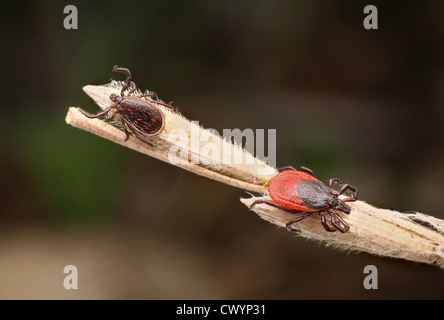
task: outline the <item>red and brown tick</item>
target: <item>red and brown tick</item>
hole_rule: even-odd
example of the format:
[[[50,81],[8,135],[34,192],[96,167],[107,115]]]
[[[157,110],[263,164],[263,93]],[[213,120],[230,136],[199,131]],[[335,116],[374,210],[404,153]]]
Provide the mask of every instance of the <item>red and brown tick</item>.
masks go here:
[[[89,118],[98,118],[104,116],[106,121],[110,121],[114,119],[116,115],[119,115],[121,124],[126,135],[125,142],[129,139],[130,135],[128,130],[130,130],[137,138],[153,147],[153,145],[144,138],[157,135],[163,130],[165,123],[165,118],[163,112],[157,105],[161,105],[176,111],[176,108],[161,101],[143,99],[147,97],[151,98],[155,96],[155,93],[151,92],[134,96],[132,95],[136,89],[136,85],[132,80],[131,74],[129,70],[125,68],[121,68],[114,66],[112,71],[123,73],[128,75],[122,87],[120,96],[112,92],[109,98],[114,103],[102,111],[94,115],[80,109],[82,114]],[[130,89],[126,96],[124,93],[126,89]]]
[[[348,184],[343,184],[341,180],[337,178],[333,178],[329,180],[329,186],[316,179],[312,170],[302,167],[298,170],[290,166],[278,169],[279,173],[271,179],[268,185],[268,193],[272,200],[257,200],[252,203],[250,209],[259,204],[267,204],[293,214],[299,214],[301,215],[286,224],[287,231],[296,231],[291,226],[317,212],[321,217],[322,224],[327,231],[332,232],[338,230],[344,233],[348,231],[350,227],[333,209],[348,214],[352,211],[346,203],[358,200],[358,188]],[[337,197],[347,193],[351,194],[346,198],[340,199]],[[340,189],[339,191],[334,190],[335,183],[339,185]],[[331,227],[327,222],[327,214],[330,218]]]

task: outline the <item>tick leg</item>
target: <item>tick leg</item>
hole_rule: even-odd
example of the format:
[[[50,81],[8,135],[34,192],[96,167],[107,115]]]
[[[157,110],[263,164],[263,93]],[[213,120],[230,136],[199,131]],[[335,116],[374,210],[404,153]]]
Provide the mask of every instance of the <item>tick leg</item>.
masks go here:
[[[354,201],[358,200],[358,195],[359,191],[358,188],[355,187],[349,184],[346,184],[342,186],[339,194],[340,195],[344,194],[347,191],[351,191],[352,193],[351,197],[344,199],[341,201],[348,202]]]
[[[121,91],[121,95],[122,97],[124,96],[124,92],[131,84],[131,80],[132,78],[129,69],[125,68],[121,68],[116,65],[115,65],[111,71],[123,73],[128,76],[127,77]]]
[[[132,131],[137,138],[143,142],[147,144],[151,147],[154,147],[154,145],[150,142],[141,137],[136,131],[132,129]]]
[[[169,104],[165,103],[161,101],[153,100],[152,103],[159,104],[163,106],[167,107],[175,111],[178,111],[178,108]]]
[[[110,106],[104,110],[100,112],[95,115],[91,114],[87,112],[82,109],[79,108],[79,110],[82,114],[91,119],[96,118],[98,118],[108,113],[114,105],[112,105]]]
[[[116,114],[116,110],[110,110],[110,112],[108,112],[105,116],[105,120],[107,121],[111,121],[115,118]],[[114,112],[111,112],[112,111]]]
[[[292,166],[285,166],[280,168],[279,167],[278,172],[288,171],[289,170],[298,171]]]
[[[340,216],[334,213],[331,213],[331,222],[333,226],[343,233],[346,233],[348,230],[349,232],[350,227]]]
[[[178,111],[178,108],[169,104],[165,103],[164,102],[152,99],[147,102],[158,104],[169,108],[175,111]],[[149,92],[149,93],[139,95],[138,98],[143,98],[147,97],[152,98],[156,96],[157,95],[153,92]]]
[[[126,126],[128,126],[128,127],[138,139],[147,144],[151,147],[154,147],[154,145],[148,141],[143,138],[130,124],[126,122]],[[129,138],[129,134],[128,137],[126,138]],[[126,132],[128,135],[127,131]]]
[[[149,97],[151,98],[155,96],[156,94],[153,92],[147,92],[149,93],[142,94],[138,96],[140,98]]]
[[[307,173],[314,177],[315,176],[313,171],[310,169],[306,167],[301,166],[299,170],[300,171]]]
[[[333,188],[335,183],[336,183],[340,186],[338,187],[342,187],[343,186],[343,182],[338,178],[334,177],[336,178],[331,178],[329,181],[329,185],[332,189]]]
[[[314,172],[311,169],[301,166],[299,170],[296,169],[292,166],[286,166],[278,169],[278,172],[281,172],[290,170],[297,171],[301,171],[309,174],[313,176],[314,176]]]
[[[294,214],[304,212],[302,211],[296,210],[285,207],[274,202],[270,200],[257,200],[253,202],[249,208],[251,211],[253,207],[259,204],[267,204],[274,207],[286,212],[288,212]]]
[[[130,86],[131,90],[128,92],[127,96],[131,95],[136,89],[136,84],[132,81],[130,82]]]
[[[125,142],[129,140],[130,136],[129,131],[128,133],[127,125],[124,119],[122,118],[121,120],[124,131],[126,135],[124,142],[125,140]]]
[[[324,227],[326,231],[331,232],[335,232],[337,229],[334,227],[332,228],[327,224],[325,212],[320,212],[319,214],[321,217],[321,222]]]
[[[305,219],[314,213],[312,212],[306,212],[305,214],[300,217],[297,218],[287,223],[286,226],[287,231],[294,232],[298,232],[300,231],[291,228],[292,225]]]

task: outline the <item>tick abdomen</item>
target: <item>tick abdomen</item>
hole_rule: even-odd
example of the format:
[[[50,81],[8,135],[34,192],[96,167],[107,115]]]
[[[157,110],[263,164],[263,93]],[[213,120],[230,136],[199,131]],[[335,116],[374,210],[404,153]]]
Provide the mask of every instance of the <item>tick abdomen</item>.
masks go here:
[[[330,194],[330,189],[326,185],[319,181],[313,180],[301,180],[296,187],[296,192],[298,196],[304,204],[308,207],[319,210],[323,209],[328,207],[328,201]]]
[[[270,180],[268,190],[271,197],[275,202],[292,209],[303,211],[318,211],[323,208],[327,207],[327,199],[330,192],[327,186],[322,183],[311,175],[307,173],[299,171],[286,171],[279,174]],[[298,186],[302,183],[302,187]]]
[[[142,134],[149,135],[153,135],[159,132],[163,129],[164,125],[164,118],[163,114],[159,108],[148,102],[136,97],[123,97],[121,102],[118,103],[119,113],[122,118],[131,126]]]

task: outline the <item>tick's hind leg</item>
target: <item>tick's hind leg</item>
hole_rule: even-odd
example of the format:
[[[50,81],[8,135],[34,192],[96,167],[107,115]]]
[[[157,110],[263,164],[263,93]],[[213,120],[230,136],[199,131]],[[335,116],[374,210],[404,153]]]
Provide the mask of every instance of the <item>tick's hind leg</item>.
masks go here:
[[[153,103],[158,104],[159,104],[168,108],[169,108],[174,111],[178,111],[178,108],[175,106],[173,106],[169,104],[165,103],[161,101],[153,100]]]
[[[127,126],[127,125],[126,121],[122,118],[121,120],[122,126],[126,135],[124,142],[125,140],[125,142],[129,140],[130,136]]]
[[[286,224],[286,227],[287,231],[294,232],[299,232],[299,230],[292,229],[291,227],[292,225],[305,219],[314,213],[312,212],[306,212],[306,213],[299,217],[293,220],[292,220]]]
[[[313,171],[310,169],[306,167],[301,166],[299,170],[300,171],[307,173],[314,177],[315,176]]]
[[[126,122],[121,122],[123,123],[129,128],[136,138],[137,138],[143,142],[147,144],[151,147],[154,147],[154,145],[150,142],[144,139],[130,124]],[[125,141],[129,139],[129,134],[124,125],[125,131],[125,132],[127,135],[127,139]]]
[[[252,210],[254,206],[255,206],[259,204],[266,204],[274,207],[286,212],[294,214],[299,213],[303,212],[302,211],[296,210],[289,208],[285,207],[274,202],[270,200],[256,200],[250,205],[249,209]]]
[[[136,97],[140,98],[144,98],[147,97],[151,98],[156,96],[156,94],[155,93],[150,91],[150,92],[145,93],[138,96]]]
[[[304,213],[304,211],[301,211],[285,207],[274,202],[270,200],[257,200],[253,202],[249,208],[252,211],[253,207],[259,204],[266,204],[274,207],[286,212],[293,214],[297,214]],[[292,220],[286,224],[286,229],[291,232],[298,232],[298,230],[295,230],[291,228],[292,225],[306,218],[312,214],[314,212],[306,212],[303,215],[293,220]]]
[[[178,108],[169,104],[162,102],[164,101],[160,101],[152,99],[150,100],[148,100],[148,102],[161,105],[171,109],[175,111],[178,111]],[[149,92],[136,96],[139,98],[143,98],[147,97],[151,98],[156,97],[156,94],[153,92]]]
[[[314,176],[314,172],[311,169],[301,166],[299,170],[296,169],[292,166],[286,166],[278,169],[278,172],[281,172],[291,170],[304,172],[309,174],[313,176]]]
[[[278,172],[289,171],[289,170],[296,171],[298,171],[292,166],[283,166],[285,167],[278,168]]]

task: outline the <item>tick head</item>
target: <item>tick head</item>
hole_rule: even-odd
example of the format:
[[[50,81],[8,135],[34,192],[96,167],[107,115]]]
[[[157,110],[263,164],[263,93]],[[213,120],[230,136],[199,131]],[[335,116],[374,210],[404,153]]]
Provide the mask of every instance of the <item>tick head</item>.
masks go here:
[[[350,207],[343,201],[337,198],[337,195],[333,194],[331,194],[329,198],[328,203],[329,208],[331,208],[345,213],[349,214],[351,211]]]
[[[328,206],[331,208],[335,208],[339,205],[339,201],[336,195],[335,194],[331,194],[329,198],[328,199]]]
[[[109,98],[110,98],[110,100],[117,104],[121,102],[122,98],[116,94],[114,93],[112,93]]]

